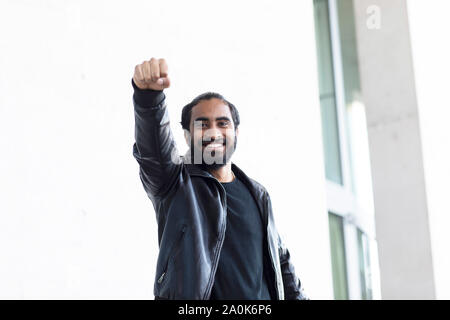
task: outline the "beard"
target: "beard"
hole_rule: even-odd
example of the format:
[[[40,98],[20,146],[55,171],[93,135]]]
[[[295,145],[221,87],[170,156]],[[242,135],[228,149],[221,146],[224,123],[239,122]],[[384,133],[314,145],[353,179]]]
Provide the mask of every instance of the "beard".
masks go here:
[[[200,141],[200,145],[195,144],[193,137],[191,137],[190,155],[191,159],[194,159],[194,164],[198,165],[204,170],[209,171],[213,171],[223,167],[229,162],[236,149],[237,143],[237,137],[235,133],[234,138],[234,142],[230,146],[226,138],[224,138],[224,151],[217,151],[213,150],[209,151],[203,149],[203,141]],[[212,143],[215,141],[211,141],[208,143]]]

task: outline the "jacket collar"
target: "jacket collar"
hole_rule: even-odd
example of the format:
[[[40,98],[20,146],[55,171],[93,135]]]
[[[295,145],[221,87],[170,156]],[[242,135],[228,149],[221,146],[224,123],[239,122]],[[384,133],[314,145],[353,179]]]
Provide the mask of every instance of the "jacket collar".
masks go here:
[[[263,187],[248,177],[235,163],[231,162],[231,168],[236,177],[240,179],[247,187],[251,193],[255,200],[264,222],[265,222],[267,226],[267,214],[264,209],[263,202],[267,200],[264,198],[265,191]],[[214,176],[207,171],[203,169],[199,166],[191,163],[185,163],[185,167],[190,176],[200,176],[214,179],[218,181]]]
[[[185,163],[185,165],[187,172],[191,175],[199,176],[217,179],[210,173],[202,168],[201,166],[189,163]],[[237,165],[232,162],[231,163],[231,168],[233,172],[236,176],[237,177],[241,178],[243,174],[246,177],[242,170],[237,167]]]
[[[186,158],[184,158],[183,161],[185,165],[187,172],[191,175],[200,176],[217,179],[210,173],[202,168],[201,166],[186,162]],[[242,180],[250,180],[248,177],[235,163],[231,162],[231,168],[236,177],[241,179]]]
[[[247,176],[235,163],[231,162],[231,168],[236,177],[243,181],[246,185],[251,191],[254,195],[258,197],[265,192],[262,187]],[[181,160],[184,164],[188,173],[191,175],[200,176],[210,178],[217,180],[214,176],[207,171],[203,169],[198,165],[193,164],[190,160],[191,157],[188,149],[185,154],[181,156]]]

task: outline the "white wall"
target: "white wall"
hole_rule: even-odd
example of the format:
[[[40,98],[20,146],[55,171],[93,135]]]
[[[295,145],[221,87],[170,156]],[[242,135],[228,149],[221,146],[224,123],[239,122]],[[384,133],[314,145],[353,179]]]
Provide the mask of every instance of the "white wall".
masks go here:
[[[448,41],[448,30],[450,30],[450,22],[448,18],[450,11],[450,2],[446,0],[434,0],[430,1],[407,1],[408,9],[418,104],[419,110],[426,182],[431,234],[436,293],[437,299],[450,299],[450,254],[450,204],[449,200],[450,162],[450,132],[449,128],[450,112],[449,92],[450,54],[450,45]]]
[[[134,127],[130,82],[135,65],[153,56],[167,58],[173,85],[166,92],[174,132],[181,152],[186,151],[179,122],[182,107],[199,93],[211,90],[222,93],[239,107],[242,120],[238,150],[233,160],[251,176],[265,185],[271,194],[278,227],[290,250],[296,268],[311,298],[332,298],[332,288],[327,216],[326,211],[312,1],[163,1],[130,1],[122,5],[109,1],[23,1],[1,1],[0,15],[0,298],[153,298],[153,283],[157,252],[157,231],[153,208],[139,181],[137,164],[132,155]]]

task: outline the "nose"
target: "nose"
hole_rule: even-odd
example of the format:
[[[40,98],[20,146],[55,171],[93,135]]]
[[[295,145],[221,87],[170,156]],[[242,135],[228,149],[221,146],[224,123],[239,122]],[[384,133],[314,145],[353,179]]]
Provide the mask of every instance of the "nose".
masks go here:
[[[203,140],[206,141],[210,141],[212,142],[218,140],[224,140],[222,132],[219,129],[215,128],[211,128],[205,131],[204,136]]]

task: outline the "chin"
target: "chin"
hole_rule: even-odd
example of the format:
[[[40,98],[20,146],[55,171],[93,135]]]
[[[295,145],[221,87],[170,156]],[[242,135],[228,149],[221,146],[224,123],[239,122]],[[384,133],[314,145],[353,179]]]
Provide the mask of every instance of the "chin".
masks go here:
[[[226,164],[227,163],[219,164],[215,163],[211,164],[206,164],[205,163],[201,164],[201,166],[202,168],[208,171],[212,171],[217,170],[225,166]]]

